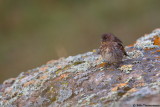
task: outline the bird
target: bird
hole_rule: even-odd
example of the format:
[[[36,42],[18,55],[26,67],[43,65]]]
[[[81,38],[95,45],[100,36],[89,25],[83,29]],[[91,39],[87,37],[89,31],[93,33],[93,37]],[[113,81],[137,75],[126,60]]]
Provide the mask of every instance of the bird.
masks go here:
[[[106,33],[102,35],[101,38],[101,43],[99,48],[99,52],[102,57],[103,61],[109,64],[109,65],[112,64],[117,64],[121,63],[124,56],[127,56],[127,54],[124,48],[122,41],[113,34],[111,33]]]

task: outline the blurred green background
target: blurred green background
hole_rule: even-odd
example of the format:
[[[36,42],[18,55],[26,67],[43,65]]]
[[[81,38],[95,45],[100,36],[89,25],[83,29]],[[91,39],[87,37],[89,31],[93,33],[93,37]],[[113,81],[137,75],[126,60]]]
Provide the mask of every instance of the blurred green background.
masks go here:
[[[125,45],[131,44],[139,37],[146,33],[150,33],[154,29],[160,27],[160,0],[0,0],[0,83],[2,83],[5,79],[17,76],[20,72],[23,72],[41,65],[52,59],[57,59],[61,57],[66,57],[68,56],[86,52],[99,47],[100,39],[100,35],[106,32],[114,33],[116,35],[123,41]]]

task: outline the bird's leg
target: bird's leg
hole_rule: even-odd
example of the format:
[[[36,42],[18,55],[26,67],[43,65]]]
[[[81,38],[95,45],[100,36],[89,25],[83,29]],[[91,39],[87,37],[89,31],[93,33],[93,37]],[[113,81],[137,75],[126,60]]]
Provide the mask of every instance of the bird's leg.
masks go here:
[[[121,67],[120,66],[122,63],[122,61],[114,63],[113,64],[115,68]]]

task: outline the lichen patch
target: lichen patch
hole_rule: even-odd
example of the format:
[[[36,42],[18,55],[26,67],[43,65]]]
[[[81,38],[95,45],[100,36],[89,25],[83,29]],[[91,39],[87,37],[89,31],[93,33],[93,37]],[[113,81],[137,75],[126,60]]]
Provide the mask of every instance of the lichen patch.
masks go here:
[[[160,46],[160,37],[159,36],[155,36],[154,39],[154,45],[156,45]]]
[[[133,70],[132,69],[133,65],[129,64],[130,65],[123,65],[119,68],[120,70],[125,72],[126,73],[131,73],[129,72]]]

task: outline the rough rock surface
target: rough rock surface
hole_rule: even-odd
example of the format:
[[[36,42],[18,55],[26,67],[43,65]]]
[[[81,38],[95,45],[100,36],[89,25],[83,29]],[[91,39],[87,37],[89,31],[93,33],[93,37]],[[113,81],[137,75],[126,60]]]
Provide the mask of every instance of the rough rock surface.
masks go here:
[[[132,45],[126,46],[125,48],[129,56],[124,58],[122,63],[119,68],[110,67],[106,68],[103,63],[100,55],[98,55],[95,51],[68,57],[69,58],[62,58],[58,60],[54,60],[50,61],[45,65],[26,72],[22,72],[18,77],[9,79],[5,81],[0,87],[0,107],[64,107],[132,107],[135,103],[135,107],[139,104],[140,105],[158,105],[160,106],[160,42],[160,29],[156,29],[151,33],[144,36],[140,38]]]

